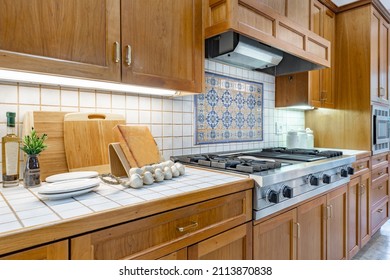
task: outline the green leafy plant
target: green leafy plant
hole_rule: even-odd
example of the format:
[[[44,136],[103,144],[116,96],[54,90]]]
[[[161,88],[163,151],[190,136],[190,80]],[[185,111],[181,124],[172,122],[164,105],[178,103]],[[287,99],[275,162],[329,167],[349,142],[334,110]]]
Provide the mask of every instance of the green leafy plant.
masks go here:
[[[44,144],[44,141],[48,138],[47,134],[43,134],[43,135],[39,137],[36,132],[34,128],[32,126],[31,134],[23,137],[23,145],[21,148],[26,154],[31,155],[37,155],[47,148],[47,145]]]

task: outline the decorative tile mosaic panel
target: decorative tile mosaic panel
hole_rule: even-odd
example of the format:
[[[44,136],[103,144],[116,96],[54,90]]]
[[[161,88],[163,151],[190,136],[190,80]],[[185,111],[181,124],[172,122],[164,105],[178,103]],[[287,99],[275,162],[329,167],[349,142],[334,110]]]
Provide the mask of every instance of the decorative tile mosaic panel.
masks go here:
[[[204,94],[195,95],[195,124],[196,144],[210,144],[215,143],[238,142],[259,141],[263,140],[263,84],[243,80],[206,72],[205,74],[206,88]]]

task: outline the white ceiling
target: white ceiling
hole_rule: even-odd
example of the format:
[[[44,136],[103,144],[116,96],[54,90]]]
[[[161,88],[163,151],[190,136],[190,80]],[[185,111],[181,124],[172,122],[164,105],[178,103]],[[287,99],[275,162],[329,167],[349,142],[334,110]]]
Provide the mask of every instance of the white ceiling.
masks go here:
[[[340,7],[341,6],[355,2],[359,1],[357,0],[331,0],[333,3]],[[384,6],[386,9],[390,10],[390,0],[380,0],[380,1]]]

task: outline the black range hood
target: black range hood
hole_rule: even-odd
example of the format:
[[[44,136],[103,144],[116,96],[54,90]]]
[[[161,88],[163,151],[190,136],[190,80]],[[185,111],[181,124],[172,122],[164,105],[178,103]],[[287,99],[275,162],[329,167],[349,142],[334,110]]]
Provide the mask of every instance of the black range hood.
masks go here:
[[[206,58],[228,64],[256,71],[260,71],[271,75],[278,76],[321,69],[324,67],[302,59],[280,50],[269,46],[237,33],[230,31],[213,37],[206,40]]]

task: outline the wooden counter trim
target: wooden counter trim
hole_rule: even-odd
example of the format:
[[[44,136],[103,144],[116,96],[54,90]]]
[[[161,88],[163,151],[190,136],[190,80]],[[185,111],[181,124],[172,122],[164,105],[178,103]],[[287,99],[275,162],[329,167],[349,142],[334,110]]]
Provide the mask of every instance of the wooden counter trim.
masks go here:
[[[21,229],[0,234],[0,256],[4,254],[55,241],[86,233],[118,224],[160,213],[177,208],[238,192],[254,188],[254,181],[248,178],[236,182],[228,183],[197,191],[189,192],[184,194],[156,200],[121,208],[104,211],[98,213],[90,214],[71,219],[48,224]]]

